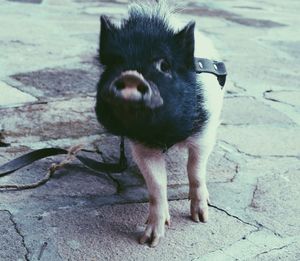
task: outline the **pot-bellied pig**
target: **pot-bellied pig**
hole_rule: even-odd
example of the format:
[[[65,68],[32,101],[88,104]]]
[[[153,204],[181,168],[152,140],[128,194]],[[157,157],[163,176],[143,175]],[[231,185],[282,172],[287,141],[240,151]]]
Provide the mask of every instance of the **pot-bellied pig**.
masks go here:
[[[201,50],[201,44],[195,31],[195,23],[191,22],[181,28],[177,28],[173,15],[169,13],[164,1],[154,2],[144,1],[148,3],[131,4],[129,8],[129,17],[119,25],[114,24],[105,16],[101,16],[101,28],[99,58],[104,70],[100,78],[98,85],[96,108],[96,114],[100,123],[111,133],[127,137],[130,141],[132,151],[134,159],[146,181],[149,193],[149,215],[145,231],[140,240],[141,243],[149,242],[151,246],[156,246],[165,232],[165,224],[170,224],[167,195],[167,177],[164,151],[174,145],[185,146],[188,150],[188,159],[187,168],[189,183],[189,192],[191,217],[196,222],[208,220],[208,204],[209,196],[206,184],[206,170],[208,158],[213,148],[223,99],[223,92],[215,76],[207,74],[195,74],[194,56],[199,56],[198,49]]]

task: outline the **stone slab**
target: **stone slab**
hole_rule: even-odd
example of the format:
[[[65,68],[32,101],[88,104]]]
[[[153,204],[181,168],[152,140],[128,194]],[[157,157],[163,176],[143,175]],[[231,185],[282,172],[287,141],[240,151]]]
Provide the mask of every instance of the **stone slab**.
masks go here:
[[[223,124],[228,125],[228,124],[232,125],[267,124],[294,124],[294,122],[285,114],[281,112],[274,109],[260,101],[251,97],[243,96],[238,97],[225,97],[224,102],[223,109],[221,119]]]
[[[274,202],[281,201],[282,197],[278,189],[281,178],[283,181],[282,185],[286,186],[288,193],[286,195],[291,196],[285,200],[288,202],[293,202],[293,200],[297,201],[298,195],[296,191],[287,189],[289,186],[298,188],[297,177],[291,185],[286,180],[286,173],[298,173],[299,169],[299,159],[291,157],[274,158],[270,157],[260,157],[256,158],[250,157],[242,157],[239,153],[231,152],[227,152],[232,156],[236,156],[234,158],[238,164],[238,171],[231,180],[224,182],[208,182],[208,191],[209,189],[211,203],[222,208],[230,213],[239,217],[245,221],[255,224],[257,220],[264,225],[267,215],[269,219],[268,227],[275,231],[282,231],[284,227],[288,233],[293,234],[294,228],[293,226],[288,226],[287,223],[282,223],[275,221],[280,219],[274,218],[274,222],[271,221],[275,212],[275,205],[273,215],[268,216],[269,208],[262,212],[262,213],[251,207],[253,201],[253,197],[256,193],[258,181],[260,183],[268,182],[269,188],[273,187],[274,198],[278,192],[278,198],[274,199]],[[271,207],[273,198],[264,200],[264,196],[262,196],[260,203],[267,206]],[[288,207],[281,207],[278,209],[278,216],[284,215],[284,211],[289,212]],[[293,220],[294,216],[292,213],[291,218],[287,216],[286,220]],[[291,212],[295,212],[296,202],[294,202],[295,206],[291,208]],[[260,217],[265,215],[265,220]],[[263,181],[259,181],[262,177]]]
[[[59,99],[59,98],[68,96],[73,97],[83,96],[89,93],[95,94],[97,82],[99,79],[100,71],[100,67],[98,71],[96,65],[94,68],[89,70],[77,69],[68,69],[58,68],[46,69],[38,71],[23,73],[10,76],[23,84],[18,86],[18,88],[24,91],[29,92],[36,96],[42,97],[53,98]],[[37,91],[33,90],[36,89]]]
[[[210,209],[210,221],[206,224],[193,222],[188,218],[189,212],[189,201],[182,201],[170,202],[172,221],[172,226],[167,232],[166,236],[155,250],[151,249],[147,246],[138,244],[138,238],[145,227],[144,223],[147,217],[148,208],[147,204],[130,204],[81,209],[63,209],[56,211],[45,212],[35,216],[29,215],[22,217],[20,212],[17,219],[25,234],[27,247],[30,251],[29,259],[36,259],[43,242],[47,242],[47,247],[43,253],[42,260],[64,260],[68,259],[77,260],[163,260],[171,259],[191,260],[206,253],[234,243],[250,232],[254,228],[244,224],[220,211]]]
[[[74,138],[78,138],[84,136],[95,135],[104,131],[103,130],[97,121],[94,111],[95,99],[90,97],[81,97],[77,98],[65,100],[60,100],[53,102],[32,104],[16,108],[1,109],[1,127],[4,131],[2,133],[7,143],[11,143],[13,147],[18,144],[27,144],[31,142],[45,141],[53,139]]]
[[[299,157],[300,139],[298,139],[300,129],[298,127],[278,126],[257,125],[255,126],[249,125],[251,126],[222,126],[219,130],[219,139],[224,141],[230,145],[234,146],[240,152],[256,156],[292,156]]]
[[[63,4],[56,5],[38,4],[24,4],[1,1],[0,22],[5,25],[0,30],[1,37],[0,44],[0,48],[6,51],[1,51],[0,64],[6,65],[1,67],[0,76],[5,78],[12,75],[17,74],[38,71],[48,68],[65,68],[72,69],[76,68],[80,69],[84,68],[82,62],[87,60],[87,57],[91,57],[97,55],[99,28],[99,19],[89,18],[81,13],[80,7],[74,5],[69,1]],[[93,41],[86,41],[85,39],[77,38],[73,35],[84,35],[87,31],[95,36]],[[76,38],[76,44],[73,43]],[[11,18],[13,13],[13,20]]]
[[[270,260],[280,260],[283,255],[288,258],[283,260],[298,260],[292,258],[298,255],[297,252],[289,252],[289,250],[284,248],[288,246],[296,246],[295,242],[291,238],[283,239],[275,236],[268,232],[258,230],[253,232],[226,248],[222,248],[214,252],[212,252],[202,257],[198,258],[194,260],[201,261],[208,261],[212,260],[216,261],[231,260],[262,260],[259,258],[267,257],[263,255],[273,252],[271,251],[277,252],[277,253],[273,254],[274,259],[267,259]],[[284,249],[281,253],[276,251],[276,250]],[[297,245],[295,248],[297,249]]]
[[[298,236],[300,232],[299,218],[300,214],[299,197],[300,199],[300,174],[299,169],[300,165],[298,162],[298,170],[288,171],[279,175],[278,174],[263,176],[258,179],[255,189],[253,192],[253,198],[247,210],[247,213],[253,215],[257,221],[274,230],[275,230],[282,235],[291,236]]]
[[[37,101],[37,98],[29,94],[19,90],[11,86],[10,86],[4,82],[0,81],[0,109],[4,107],[13,107],[28,103]]]
[[[271,20],[246,17],[244,15],[238,14],[228,10],[220,9],[216,6],[213,7],[213,8],[206,5],[203,5],[203,3],[197,3],[190,2],[187,7],[183,10],[184,13],[197,15],[201,16],[216,17],[221,17],[231,22],[239,24],[245,26],[263,28],[269,28],[285,26],[287,25],[280,23]]]

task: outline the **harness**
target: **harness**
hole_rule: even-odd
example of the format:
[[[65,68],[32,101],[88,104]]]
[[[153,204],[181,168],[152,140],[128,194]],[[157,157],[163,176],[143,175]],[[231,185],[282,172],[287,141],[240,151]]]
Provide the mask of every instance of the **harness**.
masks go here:
[[[223,89],[224,85],[225,85],[227,73],[225,65],[223,62],[219,62],[217,61],[211,60],[204,58],[196,58],[195,56],[194,60],[195,64],[195,69],[196,73],[200,74],[201,73],[208,73],[212,74],[216,76],[218,81],[221,86],[221,89]]]

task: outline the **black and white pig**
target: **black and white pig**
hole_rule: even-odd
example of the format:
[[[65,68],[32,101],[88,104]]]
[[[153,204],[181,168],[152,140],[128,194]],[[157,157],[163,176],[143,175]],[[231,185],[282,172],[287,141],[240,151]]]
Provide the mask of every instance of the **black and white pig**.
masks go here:
[[[122,135],[129,138],[134,158],[148,186],[150,210],[145,231],[139,243],[149,242],[151,246],[156,246],[165,233],[165,224],[170,224],[167,194],[167,177],[164,151],[172,146],[180,146],[188,148],[188,159],[187,168],[189,183],[189,197],[191,201],[191,217],[196,222],[208,220],[208,205],[209,195],[206,184],[206,170],[208,158],[214,146],[223,98],[223,92],[215,76],[207,74],[196,74],[194,64],[194,56],[200,56],[201,48],[201,42],[195,31],[195,22],[190,22],[185,27],[178,28],[178,22],[168,11],[165,1],[149,3],[144,4],[132,4],[129,8],[129,17],[119,25],[114,24],[105,16],[101,16],[101,29],[99,55],[100,61],[104,69],[98,84],[96,108],[96,114],[99,121],[110,132],[117,135]]]

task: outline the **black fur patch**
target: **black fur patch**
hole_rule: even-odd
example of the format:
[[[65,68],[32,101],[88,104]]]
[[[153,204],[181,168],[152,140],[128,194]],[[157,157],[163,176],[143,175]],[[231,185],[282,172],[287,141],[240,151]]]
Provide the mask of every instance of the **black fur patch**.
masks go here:
[[[201,87],[196,81],[196,74],[194,68],[194,24],[190,23],[181,32],[174,32],[161,17],[146,17],[135,14],[122,24],[121,28],[117,28],[105,18],[102,19],[99,55],[101,63],[105,66],[98,85],[96,112],[98,120],[111,132],[117,135],[122,135],[151,147],[167,148],[179,142],[200,131],[208,116],[202,105],[203,100],[201,92]],[[146,80],[156,84],[164,101],[163,106],[152,110],[146,108],[142,105],[134,106],[125,103],[117,104],[108,102],[103,99],[107,94],[110,83],[125,70],[135,70],[142,74]],[[171,65],[171,77],[165,75],[155,67],[155,62],[160,59],[166,60]]]

